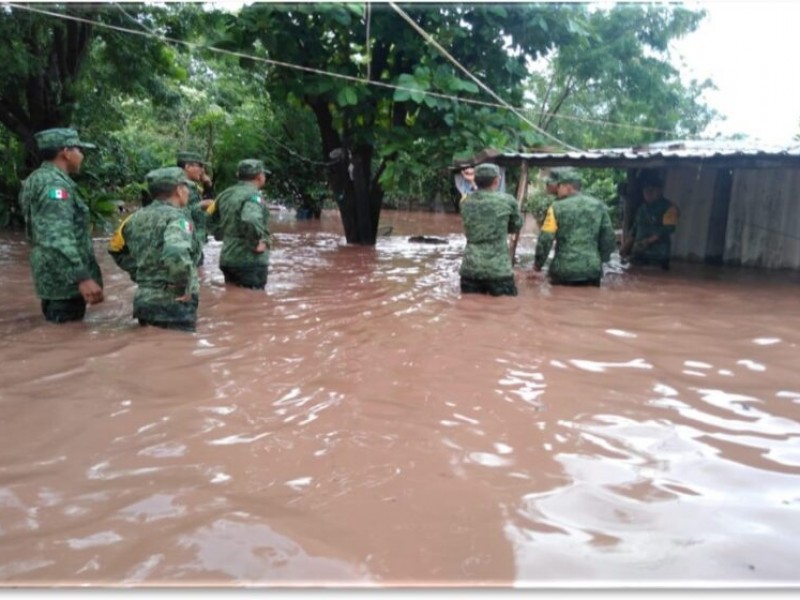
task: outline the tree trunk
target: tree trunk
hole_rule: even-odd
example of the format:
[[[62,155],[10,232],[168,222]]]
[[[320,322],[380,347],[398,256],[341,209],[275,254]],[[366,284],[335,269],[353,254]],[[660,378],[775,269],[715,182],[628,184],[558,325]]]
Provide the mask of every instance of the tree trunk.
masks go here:
[[[372,169],[373,147],[367,143],[350,147],[334,128],[331,114],[327,104],[321,101],[308,101],[309,105],[314,112],[321,135],[325,155],[330,158],[333,151],[338,158],[330,170],[328,179],[339,209],[347,243],[351,244],[372,245],[376,243],[378,224],[383,196],[383,191],[378,182],[379,173],[372,177]]]

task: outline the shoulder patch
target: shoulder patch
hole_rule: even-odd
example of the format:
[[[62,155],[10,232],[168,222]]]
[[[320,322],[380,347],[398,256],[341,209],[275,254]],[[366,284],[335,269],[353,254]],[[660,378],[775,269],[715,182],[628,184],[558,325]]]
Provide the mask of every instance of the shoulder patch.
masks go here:
[[[260,204],[262,203],[262,199],[260,194],[256,193],[249,200],[255,203]]]
[[[48,198],[56,200],[66,200],[70,197],[68,191],[66,188],[58,187],[53,187],[48,190]]]
[[[664,214],[662,220],[662,224],[666,226],[670,226],[677,225],[679,214],[678,208],[673,204]]]
[[[558,226],[554,211],[552,206],[550,206],[547,211],[546,216],[541,228],[541,233],[546,233],[553,234],[557,232]]]
[[[192,222],[186,219],[181,219],[180,221],[180,225],[182,229],[186,232],[190,234],[193,233],[193,226]]]

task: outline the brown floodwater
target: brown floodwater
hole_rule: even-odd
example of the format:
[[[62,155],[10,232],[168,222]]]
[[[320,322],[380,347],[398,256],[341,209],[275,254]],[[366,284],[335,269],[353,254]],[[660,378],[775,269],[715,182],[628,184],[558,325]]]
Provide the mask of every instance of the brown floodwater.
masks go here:
[[[196,335],[141,327],[130,317],[134,286],[105,253],[105,238],[95,242],[106,283],[106,301],[89,309],[85,322],[58,326],[45,323],[34,295],[23,237],[6,233],[0,239],[0,582],[6,585],[509,585],[523,586],[644,584],[783,585],[800,583],[800,299],[797,274],[678,263],[669,271],[630,271],[613,262],[601,288],[557,288],[529,275],[536,233],[529,219],[518,247],[518,297],[461,296],[458,272],[464,241],[458,215],[385,212],[380,223],[393,231],[373,248],[346,246],[337,214],[325,213],[321,221],[295,221],[289,212],[273,214],[274,246],[266,292],[225,288],[217,263],[220,243],[207,246]],[[409,244],[410,235],[440,236],[447,244]]]

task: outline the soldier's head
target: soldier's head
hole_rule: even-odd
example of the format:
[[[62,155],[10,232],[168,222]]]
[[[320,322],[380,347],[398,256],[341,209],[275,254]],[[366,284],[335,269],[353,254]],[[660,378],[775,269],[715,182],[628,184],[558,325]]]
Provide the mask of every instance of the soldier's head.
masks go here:
[[[189,187],[191,183],[183,169],[177,166],[156,169],[147,173],[146,180],[148,191],[152,199],[165,201],[182,208],[188,204],[189,194]]]
[[[177,154],[177,166],[183,169],[187,176],[191,181],[198,182],[202,180],[202,177],[205,170],[205,162],[200,154],[192,151],[179,151]]]
[[[83,149],[96,148],[94,144],[82,141],[75,130],[70,128],[52,128],[38,132],[34,136],[40,158],[54,163],[60,168],[68,173],[79,173],[84,157]]]
[[[265,185],[267,176],[271,174],[262,161],[257,159],[244,159],[237,164],[237,178],[241,181],[245,181],[251,183],[259,189]]]
[[[545,190],[548,195],[556,195],[556,191],[558,183],[560,171],[564,168],[555,167],[550,170],[548,174],[547,178],[545,182]]]
[[[663,190],[663,181],[659,173],[655,171],[644,171],[639,178],[639,182],[642,189],[643,198],[645,202],[650,203],[657,201],[661,198]]]
[[[570,196],[581,190],[582,186],[582,177],[580,173],[577,169],[570,167],[564,167],[557,170],[554,176],[555,190],[556,196],[560,199]]]
[[[500,180],[500,169],[496,164],[490,163],[481,163],[475,167],[474,171],[475,175],[475,183],[479,190],[490,190],[495,189],[498,187]]]

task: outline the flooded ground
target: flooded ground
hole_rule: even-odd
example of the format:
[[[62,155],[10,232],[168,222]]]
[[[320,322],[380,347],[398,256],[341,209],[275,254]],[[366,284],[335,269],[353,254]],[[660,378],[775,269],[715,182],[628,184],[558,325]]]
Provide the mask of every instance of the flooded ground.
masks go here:
[[[800,301],[798,276],[677,263],[670,272],[611,270],[600,289],[554,287],[529,275],[535,238],[530,220],[519,245],[518,298],[461,297],[457,274],[464,243],[458,216],[384,212],[381,224],[393,228],[374,248],[346,247],[337,214],[325,214],[322,221],[296,222],[287,212],[277,216],[267,292],[225,288],[217,264],[220,244],[207,246],[196,335],[139,327],[130,317],[134,286],[107,256],[103,239],[96,246],[106,281],[106,302],[90,309],[85,323],[51,326],[40,317],[21,236],[0,237],[0,581],[6,585],[105,584],[146,585],[579,585],[796,585],[800,579]],[[444,245],[409,244],[409,235],[436,235],[448,240]]]

